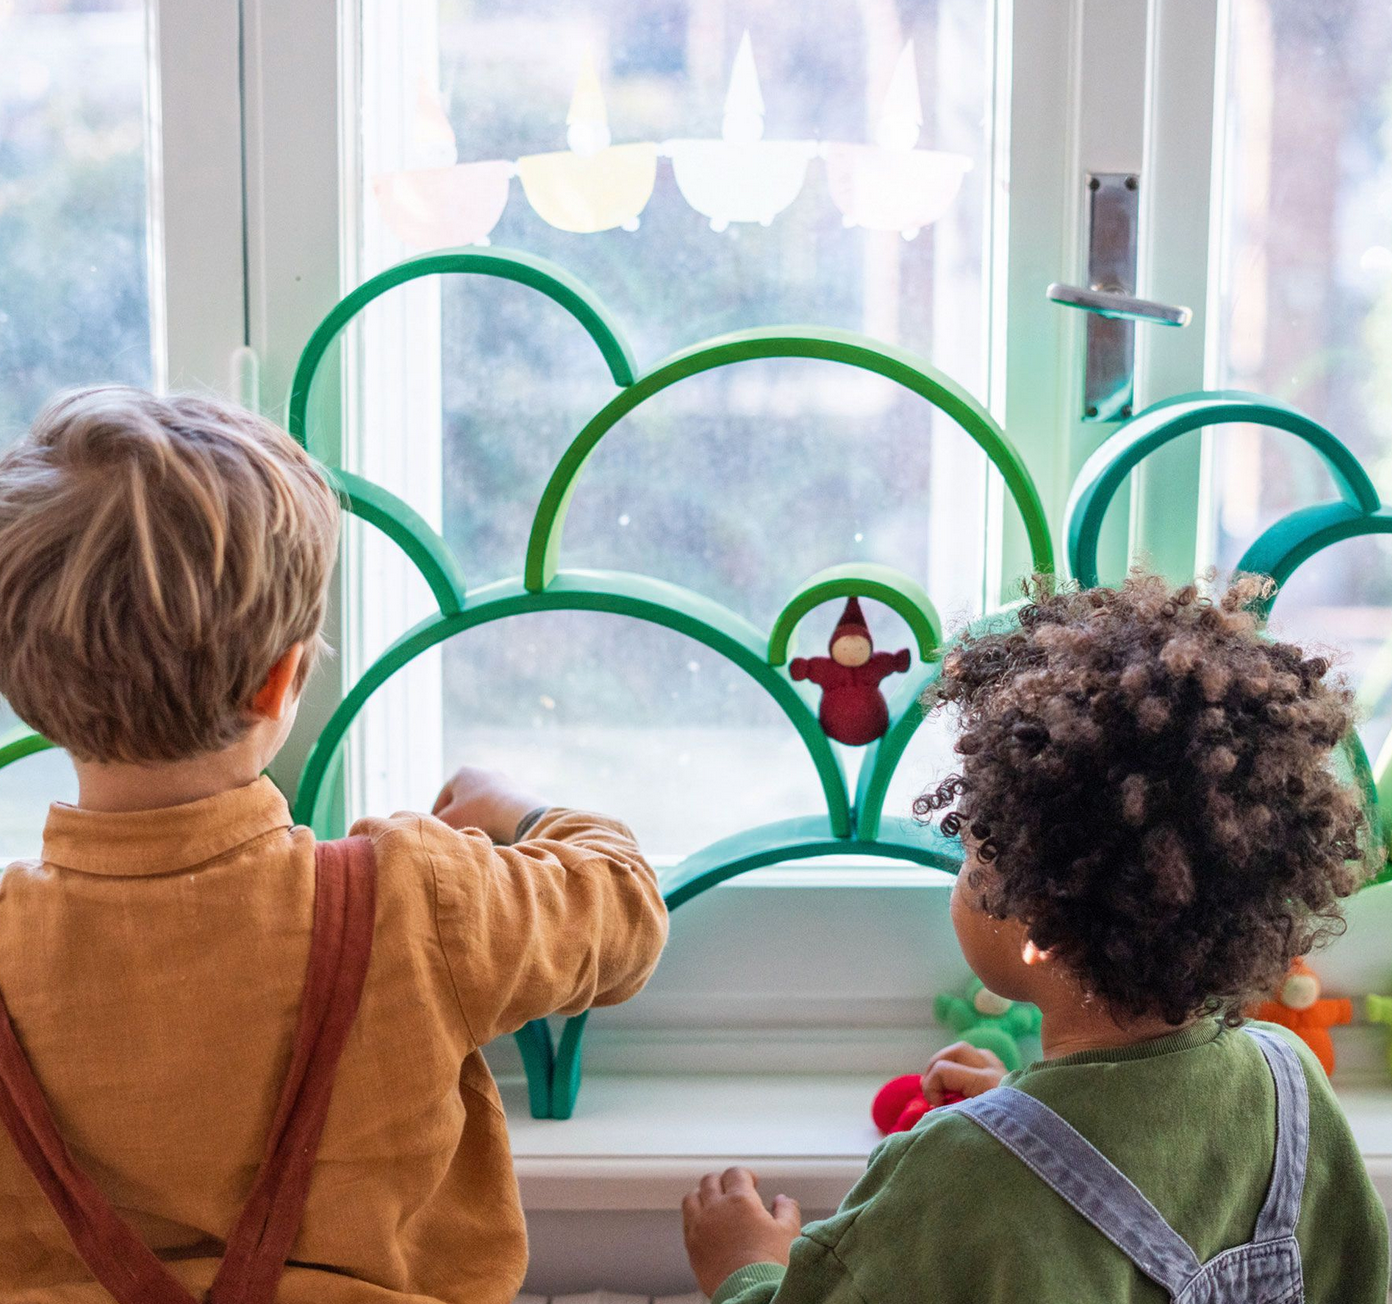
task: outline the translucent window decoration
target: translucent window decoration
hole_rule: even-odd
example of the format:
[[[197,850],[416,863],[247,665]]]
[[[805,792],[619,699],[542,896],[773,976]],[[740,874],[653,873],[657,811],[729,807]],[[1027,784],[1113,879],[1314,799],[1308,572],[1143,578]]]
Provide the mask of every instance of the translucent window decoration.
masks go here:
[[[719,233],[741,223],[768,226],[797,200],[807,184],[811,164],[824,164],[827,192],[846,226],[901,233],[908,240],[942,217],[958,197],[972,157],[948,150],[916,148],[925,123],[913,39],[902,44],[869,141],[838,140],[830,115],[818,115],[807,138],[765,139],[766,105],[750,32],[745,29],[735,52],[725,93],[719,138],[676,134],[659,145],[643,139],[615,139],[593,49],[581,54],[565,119],[566,149],[524,154],[516,160],[459,161],[454,133],[434,94],[421,85],[416,113],[416,160],[406,168],[376,177],[372,188],[389,229],[414,250],[463,244],[486,244],[506,205],[510,178],[515,174],[534,213],[557,230],[590,235],[619,228],[635,232],[656,185],[660,159],[669,161],[679,195]],[[709,102],[698,111],[708,118]]]
[[[724,231],[731,222],[755,222],[766,226],[795,200],[804,186],[809,159],[817,152],[812,142],[764,141],[764,105],[748,31],[743,34],[734,64],[725,105],[721,140],[687,139],[668,141],[662,150],[671,160],[677,185],[689,205],[710,219],[713,231]]]
[[[831,195],[847,226],[899,232],[907,239],[913,239],[922,229],[939,219],[958,196],[964,176],[973,164],[970,158],[960,154],[915,148],[921,133],[923,118],[912,40],[906,44],[898,60],[881,111],[874,145],[831,143],[823,147]]]
[[[388,228],[409,247],[422,249],[487,243],[507,203],[514,165],[501,159],[460,164],[454,130],[425,78],[419,82],[413,126],[413,154],[420,165],[381,175],[373,182],[373,190]]]
[[[560,230],[585,234],[620,228],[630,231],[638,229],[640,215],[652,194],[656,176],[657,146],[651,143],[612,145],[603,95],[592,57],[587,55],[577,82],[567,118],[567,151],[526,156],[518,160],[518,173],[530,204],[543,219]]]

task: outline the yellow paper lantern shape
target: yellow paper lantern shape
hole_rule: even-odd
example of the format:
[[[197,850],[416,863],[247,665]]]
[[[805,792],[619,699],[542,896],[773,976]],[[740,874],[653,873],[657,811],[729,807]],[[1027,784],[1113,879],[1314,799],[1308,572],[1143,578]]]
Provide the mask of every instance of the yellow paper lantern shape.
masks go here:
[[[657,149],[655,142],[611,146],[605,104],[592,56],[586,55],[579,74],[567,118],[568,150],[522,157],[517,163],[517,172],[529,203],[542,219],[560,230],[585,234],[616,228],[636,229],[655,185]]]

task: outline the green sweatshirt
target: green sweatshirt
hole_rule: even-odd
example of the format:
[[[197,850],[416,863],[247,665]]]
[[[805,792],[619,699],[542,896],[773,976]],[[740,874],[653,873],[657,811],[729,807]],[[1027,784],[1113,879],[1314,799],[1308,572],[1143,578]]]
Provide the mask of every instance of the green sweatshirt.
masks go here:
[[[712,1304],[1018,1304],[1165,1304],[1166,1294],[1010,1152],[972,1121],[950,1111],[929,1113],[915,1129],[884,1141],[835,1216],[807,1226],[792,1248],[790,1265],[757,1264],[734,1273],[716,1292]],[[1260,1050],[1251,1037],[1209,1020],[1143,1046],[1085,1052],[1029,1065],[1004,1081],[1049,1105],[1131,1178],[1202,1261],[1251,1239],[1271,1174],[1275,1137],[1275,1085]],[[1301,1041],[1282,1029],[1272,1029],[1296,1047],[1309,1083],[1311,1140],[1298,1234],[1308,1304],[1387,1304],[1389,1225],[1340,1108],[1320,1066]]]

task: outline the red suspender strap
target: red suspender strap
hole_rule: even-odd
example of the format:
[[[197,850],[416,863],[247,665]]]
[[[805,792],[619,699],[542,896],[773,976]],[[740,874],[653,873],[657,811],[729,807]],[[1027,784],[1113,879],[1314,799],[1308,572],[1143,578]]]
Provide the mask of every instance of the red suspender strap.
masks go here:
[[[359,1005],[371,951],[375,919],[375,860],[371,841],[360,837],[316,846],[316,892],[312,947],[290,1068],[268,1139],[263,1163],[250,1196],[229,1237],[224,1259],[208,1295],[210,1304],[270,1304],[301,1221],[340,1056]]]
[[[370,956],[375,918],[375,861],[371,842],[363,837],[316,846],[316,890],[309,962],[289,1070],[252,1192],[228,1239],[225,1257],[207,1298],[215,1304],[271,1304],[302,1216],[339,1059],[358,1006]],[[57,1131],[50,1111],[0,998],[0,1119],[69,1233],[79,1257],[118,1304],[197,1304],[194,1299],[121,1219],[94,1183],[79,1169]]]

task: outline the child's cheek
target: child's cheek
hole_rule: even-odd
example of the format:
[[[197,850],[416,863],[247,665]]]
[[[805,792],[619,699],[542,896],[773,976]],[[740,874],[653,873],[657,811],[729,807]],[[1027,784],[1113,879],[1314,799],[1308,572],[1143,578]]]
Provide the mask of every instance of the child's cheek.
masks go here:
[[[1022,983],[1027,986],[1028,969],[1022,958],[1022,931],[1016,923],[994,919],[981,908],[979,892],[967,882],[969,871],[965,866],[955,882],[950,902],[950,916],[965,959],[972,970],[990,990],[1009,999],[1028,999],[1021,993]]]

